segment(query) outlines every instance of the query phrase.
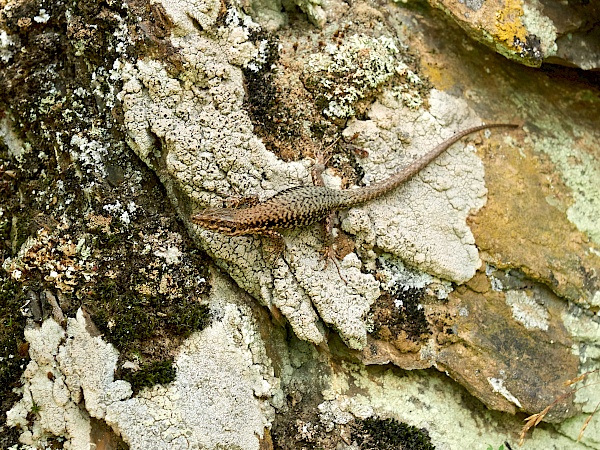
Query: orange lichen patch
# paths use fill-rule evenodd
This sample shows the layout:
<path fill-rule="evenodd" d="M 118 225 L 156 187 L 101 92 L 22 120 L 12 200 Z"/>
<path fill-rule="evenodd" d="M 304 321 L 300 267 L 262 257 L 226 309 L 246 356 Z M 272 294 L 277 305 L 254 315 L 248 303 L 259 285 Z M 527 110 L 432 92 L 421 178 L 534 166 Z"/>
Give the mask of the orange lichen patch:
<path fill-rule="evenodd" d="M 436 89 L 446 91 L 453 87 L 456 81 L 451 75 L 453 72 L 445 69 L 445 67 L 440 67 L 436 62 L 436 57 L 428 58 L 425 54 L 422 60 L 423 61 L 422 70 L 428 79 Z"/>
<path fill-rule="evenodd" d="M 528 36 L 533 33 L 528 31 L 522 20 L 524 13 L 522 0 L 489 0 L 481 3 L 480 8 L 470 8 L 463 2 L 456 0 L 429 0 L 432 5 L 439 8 L 454 19 L 460 27 L 474 39 L 491 48 L 502 55 L 526 65 L 538 66 L 542 63 L 539 58 L 529 54 L 527 48 Z"/>
<path fill-rule="evenodd" d="M 505 7 L 496 11 L 495 16 L 495 21 L 494 25 L 496 30 L 496 37 L 498 41 L 508 43 L 511 47 L 515 37 L 524 41 L 528 33 L 521 20 L 523 15 L 522 0 L 506 0 Z"/>
<path fill-rule="evenodd" d="M 483 30 L 494 39 L 512 43 L 514 37 L 524 39 L 527 34 L 521 19 L 523 15 L 523 4 L 522 0 L 491 0 L 482 2 L 481 7 L 477 9 L 472 9 L 465 5 L 465 3 L 457 0 L 440 0 L 430 2 L 435 6 L 452 15 L 455 20 L 464 28 L 474 31 L 479 30 Z"/>

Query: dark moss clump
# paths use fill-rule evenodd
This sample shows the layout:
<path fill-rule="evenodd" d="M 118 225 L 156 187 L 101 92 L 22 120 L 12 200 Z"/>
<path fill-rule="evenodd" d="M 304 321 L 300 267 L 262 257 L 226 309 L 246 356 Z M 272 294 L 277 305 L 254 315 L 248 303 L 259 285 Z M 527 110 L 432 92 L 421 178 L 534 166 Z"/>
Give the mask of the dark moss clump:
<path fill-rule="evenodd" d="M 174 380 L 176 375 L 176 371 L 172 360 L 164 360 L 162 361 L 157 361 L 146 364 L 136 371 L 124 370 L 117 374 L 118 377 L 127 381 L 131 384 L 134 395 L 138 393 L 142 388 L 152 386 L 156 384 L 166 384 Z"/>
<path fill-rule="evenodd" d="M 169 298 L 163 295 L 145 296 L 121 287 L 111 281 L 99 284 L 92 294 L 96 301 L 87 301 L 86 306 L 92 314 L 94 322 L 106 339 L 114 345 L 118 350 L 127 352 L 139 347 L 146 340 L 158 338 L 164 335 L 175 335 L 182 339 L 187 338 L 192 332 L 201 330 L 209 324 L 210 318 L 208 306 L 188 297 L 180 298 Z"/>
<path fill-rule="evenodd" d="M 284 99 L 289 97 L 289 93 L 281 91 L 277 83 L 277 74 L 275 67 L 279 58 L 277 38 L 265 32 L 261 31 L 249 36 L 253 41 L 264 49 L 264 59 L 251 68 L 243 69 L 246 90 L 245 105 L 255 126 L 255 131 L 263 140 L 266 146 L 275 152 L 283 152 L 286 156 L 285 147 L 301 138 L 302 132 L 295 117 L 296 112 L 290 110 L 289 105 Z"/>
<path fill-rule="evenodd" d="M 358 420 L 355 425 L 352 431 L 352 440 L 359 445 L 361 450 L 434 450 L 435 446 L 431 442 L 430 438 L 426 430 L 417 428 L 394 419 L 384 419 L 373 417 L 362 420 Z"/>
<path fill-rule="evenodd" d="M 174 312 L 175 313 L 166 319 L 166 327 L 176 334 L 187 337 L 193 332 L 203 330 L 210 322 L 210 312 L 208 306 L 203 304 L 200 304 L 183 299 L 182 301 L 173 306 Z"/>
<path fill-rule="evenodd" d="M 246 68 L 243 70 L 245 78 L 247 91 L 246 94 L 246 101 L 255 120 L 262 121 L 272 121 L 274 112 L 277 104 L 278 93 L 273 81 L 274 75 L 273 66 L 279 59 L 278 48 L 278 42 L 275 37 L 263 31 L 253 33 L 249 38 L 256 43 L 265 43 L 264 48 L 264 60 L 261 65 L 251 68 Z"/>
<path fill-rule="evenodd" d="M 28 347 L 23 338 L 25 320 L 20 311 L 23 297 L 21 287 L 14 281 L 7 278 L 5 274 L 0 273 L 0 417 L 4 418 L 0 422 L 0 448 L 7 448 L 17 443 L 19 434 L 15 428 L 6 428 L 4 421 L 7 412 L 21 396 L 13 392 L 13 388 L 20 386 L 20 377 L 29 360 L 28 355 Z"/>
<path fill-rule="evenodd" d="M 194 332 L 203 330 L 210 322 L 210 314 L 208 306 L 201 302 L 197 292 L 193 292 L 193 286 L 189 287 L 190 291 L 183 290 L 184 296 L 162 294 L 144 295 L 129 288 L 145 280 L 151 284 L 151 280 L 140 275 L 134 275 L 135 270 L 121 273 L 122 281 L 105 278 L 88 291 L 88 297 L 84 302 L 84 306 L 103 337 L 120 351 L 120 360 L 116 377 L 130 382 L 135 395 L 143 388 L 157 384 L 165 384 L 175 380 L 176 373 L 172 359 L 172 348 L 177 347 L 181 341 Z M 139 370 L 133 371 L 123 368 L 123 361 L 143 361 Z"/>
<path fill-rule="evenodd" d="M 424 299 L 425 293 L 424 289 L 412 288 L 403 289 L 399 288 L 397 292 L 383 296 L 376 309 L 373 310 L 375 325 L 374 335 L 379 338 L 384 338 L 387 334 L 396 337 L 405 333 L 407 338 L 414 342 L 418 342 L 422 336 L 431 334 L 428 321 L 423 308 L 422 303 Z"/>

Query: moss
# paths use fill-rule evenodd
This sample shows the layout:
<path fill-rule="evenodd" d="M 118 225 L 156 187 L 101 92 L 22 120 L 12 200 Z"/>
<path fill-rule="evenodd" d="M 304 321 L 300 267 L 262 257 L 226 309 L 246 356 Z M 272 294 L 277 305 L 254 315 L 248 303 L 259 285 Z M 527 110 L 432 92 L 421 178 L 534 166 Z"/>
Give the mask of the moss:
<path fill-rule="evenodd" d="M 139 370 L 135 371 L 124 370 L 117 374 L 118 377 L 127 381 L 131 384 L 134 395 L 138 393 L 142 388 L 152 386 L 156 384 L 167 384 L 174 380 L 176 375 L 176 371 L 172 360 L 165 360 L 161 361 L 156 361 L 143 365 Z"/>
<path fill-rule="evenodd" d="M 275 37 L 263 31 L 251 33 L 250 38 L 259 48 L 264 47 L 262 64 L 256 63 L 256 66 L 252 69 L 248 67 L 243 69 L 247 90 L 246 101 L 254 120 L 263 123 L 263 125 L 267 122 L 272 123 L 273 118 L 273 114 L 276 114 L 277 102 L 277 89 L 273 82 L 274 72 L 272 68 L 277 62 L 279 58 L 278 49 L 278 41 Z"/>
<path fill-rule="evenodd" d="M 279 59 L 277 38 L 263 31 L 253 32 L 250 36 L 250 40 L 254 42 L 258 48 L 262 48 L 263 60 L 252 68 L 243 69 L 246 91 L 245 106 L 255 126 L 256 132 L 271 151 L 279 154 L 287 160 L 298 158 L 298 152 L 286 152 L 285 148 L 291 143 L 296 142 L 302 137 L 302 129 L 298 121 L 292 119 L 297 113 L 289 108 L 289 103 L 285 100 L 290 94 L 282 91 L 277 80 L 277 72 L 275 68 Z"/>
<path fill-rule="evenodd" d="M 394 337 L 402 335 L 402 332 L 406 333 L 406 337 L 414 342 L 419 342 L 425 336 L 431 335 L 428 321 L 421 303 L 424 299 L 425 294 L 425 290 L 420 288 L 410 288 L 406 289 L 400 288 L 391 294 L 383 296 L 373 310 L 374 326 L 374 337 L 383 338 L 382 330 L 384 329 Z"/>
<path fill-rule="evenodd" d="M 426 430 L 417 428 L 402 422 L 390 418 L 384 419 L 374 417 L 363 420 L 358 420 L 355 425 L 352 432 L 352 440 L 358 444 L 361 450 L 431 450 L 435 449 Z"/>
<path fill-rule="evenodd" d="M 20 385 L 20 377 L 29 360 L 28 355 L 28 347 L 23 338 L 23 332 L 25 324 L 25 320 L 19 309 L 22 304 L 23 292 L 17 282 L 8 279 L 4 273 L 0 273 L 0 417 L 6 418 L 6 413 L 20 397 L 12 390 Z M 6 429 L 0 420 L 0 448 L 7 448 L 17 443 L 19 433 L 13 428 Z"/>
<path fill-rule="evenodd" d="M 21 374 L 21 369 L 27 357 L 27 350 L 24 346 L 23 340 L 23 332 L 25 323 L 24 318 L 19 309 L 22 304 L 22 292 L 18 284 L 2 275 L 0 281 L 0 386 L 9 390 L 18 381 Z M 4 394 L 0 397 L 4 398 Z"/>
<path fill-rule="evenodd" d="M 172 300 L 164 295 L 145 296 L 118 285 L 112 279 L 98 284 L 90 294 L 94 300 L 85 302 L 95 323 L 106 339 L 114 345 L 119 351 L 132 351 L 139 346 L 142 341 L 158 337 L 167 333 L 177 335 L 181 338 L 187 338 L 192 332 L 202 330 L 210 321 L 210 314 L 207 306 L 187 297 Z"/>
<path fill-rule="evenodd" d="M 184 300 L 180 303 L 174 305 L 174 314 L 170 315 L 166 320 L 167 327 L 174 333 L 187 337 L 193 332 L 202 330 L 210 323 L 210 313 L 207 305 L 201 305 L 196 302 L 192 303 L 188 301 Z"/>

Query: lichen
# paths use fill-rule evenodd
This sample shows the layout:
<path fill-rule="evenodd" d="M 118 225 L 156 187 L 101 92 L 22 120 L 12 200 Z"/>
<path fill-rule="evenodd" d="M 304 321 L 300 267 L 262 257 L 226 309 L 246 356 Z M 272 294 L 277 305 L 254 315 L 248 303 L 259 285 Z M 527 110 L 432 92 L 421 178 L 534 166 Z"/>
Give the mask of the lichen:
<path fill-rule="evenodd" d="M 2 69 L 0 106 L 2 118 L 0 125 L 0 258 L 15 288 L 7 291 L 14 298 L 5 304 L 17 310 L 20 320 L 13 323 L 14 314 L 2 311 L 18 345 L 8 341 L 6 349 L 13 348 L 12 356 L 2 368 L 13 369 L 13 360 L 22 364 L 28 348 L 18 328 L 29 317 L 30 327 L 52 315 L 57 325 L 69 322 L 83 303 L 88 314 L 128 311 L 128 299 L 135 306 L 144 299 L 151 298 L 155 309 L 139 308 L 139 319 L 150 327 L 144 331 L 145 341 L 125 334 L 137 329 L 136 319 L 123 313 L 125 330 L 114 331 L 125 358 L 137 354 L 148 364 L 164 360 L 169 345 L 177 346 L 182 339 L 205 326 L 209 319 L 203 297 L 208 289 L 205 256 L 194 247 L 164 197 L 164 191 L 153 175 L 126 147 L 117 123 L 119 114 L 117 95 L 121 85 L 118 68 L 141 47 L 150 52 L 168 46 L 161 40 L 133 42 L 130 32 L 146 25 L 155 32 L 164 22 L 153 20 L 159 15 L 157 7 L 112 5 L 87 2 L 48 5 L 42 13 L 37 2 L 21 2 L 18 6 L 10 5 L 0 11 L 0 27 L 10 35 L 12 42 L 22 42 L 23 51 L 12 55 Z M 24 440 L 32 439 L 33 419 L 53 416 L 56 406 L 41 400 L 33 402 L 26 389 L 17 416 L 22 417 Z M 35 395 L 48 399 L 46 389 L 64 381 L 52 368 L 51 381 L 45 367 L 38 372 L 31 366 Z M 63 422 L 52 420 L 57 427 L 48 431 L 58 436 L 64 435 L 64 422 L 75 417 L 65 412 Z M 79 418 L 71 422 L 75 434 L 85 428 Z M 12 392 L 1 398 L 13 403 L 19 396 Z M 5 435 L 14 437 L 16 430 L 11 429 Z M 4 271 L 0 280 L 3 286 L 7 275 Z"/>
<path fill-rule="evenodd" d="M 528 330 L 539 329 L 544 331 L 548 330 L 549 313 L 543 306 L 538 304 L 533 297 L 522 291 L 506 291 L 506 303 L 511 306 L 513 316 L 516 320 L 524 325 Z"/>
<path fill-rule="evenodd" d="M 389 80 L 395 75 L 403 72 L 403 67 L 397 59 L 399 53 L 398 44 L 393 40 L 384 36 L 377 38 L 364 35 L 354 35 L 347 38 L 340 47 L 330 43 L 322 52 L 311 55 L 306 62 L 304 68 L 305 85 L 307 89 L 316 95 L 316 103 L 322 106 L 324 114 L 329 117 L 346 118 L 351 117 L 355 112 L 354 106 L 357 101 L 364 98 Z"/>
<path fill-rule="evenodd" d="M 342 223 L 344 231 L 357 236 L 358 242 L 367 247 L 374 247 L 399 257 L 408 265 L 447 280 L 464 282 L 473 276 L 480 264 L 479 254 L 472 234 L 466 223 L 467 217 L 484 205 L 486 192 L 483 177 L 483 165 L 472 152 L 472 147 L 456 144 L 461 151 L 450 150 L 393 193 L 370 202 L 364 206 L 351 209 Z M 397 100 L 386 96 L 385 104 L 377 102 L 371 107 L 365 120 L 351 120 L 344 132 L 345 136 L 359 136 L 354 143 L 369 148 L 369 158 L 361 162 L 367 174 L 363 179 L 367 184 L 383 179 L 399 167 L 408 165 L 415 158 L 406 154 L 417 147 L 421 153 L 431 146 L 432 127 L 439 121 L 447 120 L 466 123 L 471 113 L 464 103 L 438 91 L 432 91 L 430 97 L 430 112 L 407 111 L 400 108 Z M 409 146 L 402 142 L 402 135 L 412 136 Z M 399 154 L 399 149 L 409 147 Z"/>

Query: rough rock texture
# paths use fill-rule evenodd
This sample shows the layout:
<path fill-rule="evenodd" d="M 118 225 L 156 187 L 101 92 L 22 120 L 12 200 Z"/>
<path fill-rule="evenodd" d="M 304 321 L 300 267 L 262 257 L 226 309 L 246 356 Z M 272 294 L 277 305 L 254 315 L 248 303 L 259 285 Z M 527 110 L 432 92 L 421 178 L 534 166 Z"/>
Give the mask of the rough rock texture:
<path fill-rule="evenodd" d="M 247 311 L 239 311 L 248 307 L 225 303 L 232 293 L 222 289 L 223 281 L 215 280 L 213 294 L 218 298 L 212 304 L 221 303 L 221 320 L 186 341 L 179 349 L 175 359 L 176 381 L 166 386 L 157 386 L 133 398 L 130 384 L 122 380 L 114 380 L 118 355 L 113 346 L 90 334 L 83 312 L 79 310 L 75 319 L 69 319 L 65 331 L 51 318 L 40 326 L 32 324 L 25 329 L 31 360 L 23 375 L 22 399 L 7 413 L 7 425 L 27 428 L 27 417 L 34 403 L 39 410 L 31 430 L 21 434 L 20 442 L 33 446 L 47 435 L 67 437 L 70 448 L 87 448 L 91 430 L 90 417 L 104 420 L 133 448 L 175 448 L 196 447 L 257 448 L 264 429 L 273 417 L 273 408 L 263 399 L 273 397 L 278 386 L 271 367 L 264 367 L 257 359 L 267 360 Z M 85 401 L 85 411 L 80 410 L 77 405 Z"/>
<path fill-rule="evenodd" d="M 600 20 L 600 6 L 594 1 L 555 2 L 550 0 L 508 0 L 504 1 L 490 0 L 429 0 L 430 4 L 444 11 L 475 39 L 511 59 L 529 66 L 539 67 L 543 62 L 548 62 L 574 66 L 586 70 L 594 70 L 600 68 L 600 31 L 597 25 Z"/>
<path fill-rule="evenodd" d="M 569 6 L 572 24 L 559 20 L 558 7 L 539 2 L 435 2 L 458 18 L 461 28 L 434 8 L 367 2 L 316 1 L 233 3 L 197 0 L 157 3 L 46 5 L 32 1 L 0 3 L 0 89 L 0 182 L 1 258 L 2 380 L 18 388 L 3 396 L 2 444 L 47 446 L 123 448 L 357 448 L 388 430 L 406 430 L 394 448 L 404 448 L 414 439 L 437 448 L 515 447 L 522 418 L 558 401 L 544 419 L 552 424 L 535 431 L 523 449 L 600 448 L 598 421 L 593 417 L 580 443 L 575 443 L 581 424 L 599 403 L 594 384 L 600 365 L 600 230 L 598 85 L 580 70 L 514 65 L 465 36 L 484 36 L 498 52 L 531 66 L 559 57 L 585 68 L 596 67 L 593 51 L 585 61 L 564 50 L 564 35 L 591 44 L 594 35 L 582 36 L 595 14 L 594 6 Z M 244 197 L 263 199 L 282 189 L 310 182 L 314 160 L 325 161 L 324 182 L 341 189 L 380 181 L 458 130 L 484 122 L 519 122 L 523 131 L 487 130 L 458 143 L 411 181 L 380 199 L 340 214 L 334 230 L 338 265 L 322 261 L 323 236 L 318 225 L 283 232 L 287 250 L 274 259 L 270 240 L 253 236 L 227 237 L 191 225 L 189 215 L 205 207 L 233 203 Z M 583 388 L 570 395 L 564 382 L 585 373 Z"/>

